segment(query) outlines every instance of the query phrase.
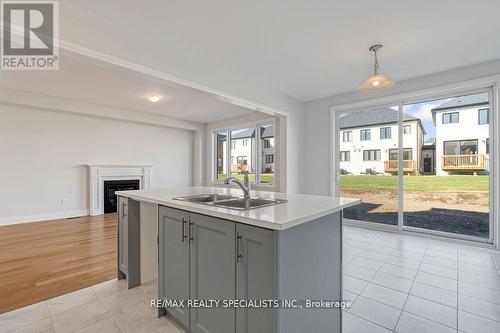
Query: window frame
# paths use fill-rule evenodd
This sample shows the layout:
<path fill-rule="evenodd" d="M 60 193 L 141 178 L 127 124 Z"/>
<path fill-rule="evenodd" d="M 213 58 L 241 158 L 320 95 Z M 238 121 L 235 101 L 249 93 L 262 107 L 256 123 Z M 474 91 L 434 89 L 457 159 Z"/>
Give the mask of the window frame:
<path fill-rule="evenodd" d="M 343 131 L 342 133 L 343 137 L 341 138 L 343 138 L 343 142 L 352 142 L 352 137 L 353 137 L 352 135 L 353 131 L 351 130 L 347 130 L 349 131 Z M 346 139 L 346 135 L 347 133 L 348 140 L 344 140 Z"/>
<path fill-rule="evenodd" d="M 447 112 L 442 114 L 442 123 L 443 125 L 459 123 L 460 121 L 460 112 L 458 111 L 454 111 L 452 112 Z M 453 119 L 453 115 L 455 114 L 457 115 L 457 119 L 456 121 L 452 121 Z M 445 122 L 445 116 L 449 116 L 449 122 Z"/>
<path fill-rule="evenodd" d="M 380 127 L 380 139 L 383 140 L 388 139 L 392 139 L 392 128 L 389 126 L 385 126 L 387 127 Z M 384 133 L 385 134 L 383 138 L 382 133 Z M 389 136 L 386 135 L 389 134 Z"/>
<path fill-rule="evenodd" d="M 257 121 L 222 127 L 218 127 L 210 128 L 211 151 L 210 164 L 212 166 L 212 170 L 210 170 L 210 184 L 217 186 L 226 186 L 223 180 L 217 179 L 217 146 L 216 134 L 224 132 L 226 135 L 226 149 L 227 153 L 226 160 L 226 169 L 223 174 L 230 175 L 231 159 L 231 131 L 246 128 L 254 128 L 256 132 L 255 138 L 256 142 L 255 157 L 256 162 L 255 181 L 251 181 L 251 187 L 253 188 L 265 190 L 277 190 L 280 185 L 280 168 L 281 164 L 280 155 L 280 137 L 277 118 L 273 117 L 274 118 L 266 118 Z M 261 137 L 259 127 L 272 124 L 274 131 L 274 162 L 275 167 L 274 172 L 274 179 L 272 183 L 260 183 L 262 163 L 265 161 L 265 157 L 262 152 L 264 139 L 260 145 Z"/>
<path fill-rule="evenodd" d="M 478 109 L 478 125 L 488 125 L 489 123 L 489 107 L 487 108 L 482 108 Z M 486 122 L 484 123 L 481 122 L 481 111 L 486 111 Z"/>
<path fill-rule="evenodd" d="M 340 151 L 339 161 L 342 162 L 350 162 L 350 151 L 348 150 L 344 150 L 346 151 Z M 341 157 L 344 156 L 344 158 Z"/>
<path fill-rule="evenodd" d="M 381 161 L 381 149 L 366 149 L 364 150 L 363 151 L 363 161 L 367 162 L 380 161 Z M 365 159 L 365 152 L 367 152 L 369 157 L 371 156 L 371 152 L 374 152 L 374 159 Z M 378 160 L 377 157 L 377 151 L 378 153 Z"/>
<path fill-rule="evenodd" d="M 478 149 L 479 151 L 479 140 L 477 139 L 467 139 L 465 140 L 451 140 L 443 141 L 443 155 L 448 156 L 452 156 L 465 155 L 467 154 L 462 154 L 462 143 L 464 142 L 471 141 L 475 141 L 476 145 L 476 153 L 474 154 L 479 154 Z M 446 148 L 446 144 L 448 143 L 458 143 L 458 147 L 460 152 L 461 153 L 457 155 L 453 155 L 445 154 Z"/>
<path fill-rule="evenodd" d="M 360 130 L 360 141 L 370 141 L 371 139 L 371 129 L 364 129 Z M 367 137 L 368 137 L 367 139 L 365 134 L 365 139 L 363 139 L 363 133 L 368 134 Z"/>

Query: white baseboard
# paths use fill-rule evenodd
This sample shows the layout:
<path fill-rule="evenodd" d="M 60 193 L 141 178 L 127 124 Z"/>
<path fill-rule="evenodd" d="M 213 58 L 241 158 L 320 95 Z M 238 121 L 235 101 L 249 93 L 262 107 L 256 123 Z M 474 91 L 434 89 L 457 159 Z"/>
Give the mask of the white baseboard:
<path fill-rule="evenodd" d="M 69 218 L 84 216 L 89 216 L 89 212 L 88 208 L 83 210 L 78 210 L 59 212 L 30 215 L 11 217 L 6 217 L 0 218 L 0 226 L 34 222 L 49 220 Z"/>

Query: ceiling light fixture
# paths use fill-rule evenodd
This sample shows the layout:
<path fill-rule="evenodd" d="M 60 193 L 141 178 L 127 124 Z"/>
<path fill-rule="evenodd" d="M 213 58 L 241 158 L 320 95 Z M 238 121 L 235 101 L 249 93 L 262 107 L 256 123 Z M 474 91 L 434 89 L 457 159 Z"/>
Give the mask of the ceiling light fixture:
<path fill-rule="evenodd" d="M 160 101 L 161 97 L 157 95 L 152 95 L 147 98 L 152 102 L 155 103 L 159 101 Z"/>
<path fill-rule="evenodd" d="M 384 46 L 380 44 L 377 44 L 370 47 L 368 51 L 374 52 L 374 61 L 375 59 L 374 68 L 374 74 L 367 79 L 360 87 L 359 90 L 365 92 L 369 92 L 382 90 L 387 89 L 393 86 L 394 82 L 384 75 L 380 73 L 380 67 L 378 62 L 377 51 L 381 49 Z"/>

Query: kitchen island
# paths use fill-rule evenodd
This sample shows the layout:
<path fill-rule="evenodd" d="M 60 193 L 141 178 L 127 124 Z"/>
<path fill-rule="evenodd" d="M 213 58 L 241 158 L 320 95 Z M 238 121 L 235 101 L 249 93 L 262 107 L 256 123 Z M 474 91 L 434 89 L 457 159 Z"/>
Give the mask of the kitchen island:
<path fill-rule="evenodd" d="M 359 199 L 252 191 L 251 196 L 263 201 L 278 201 L 278 203 L 252 209 L 242 210 L 221 206 L 223 201 L 203 202 L 206 198 L 225 199 L 243 194 L 239 189 L 197 186 L 161 190 L 131 191 L 119 192 L 119 251 L 118 278 L 126 278 L 130 288 L 158 277 L 158 299 L 174 301 L 207 301 L 200 305 L 217 304 L 217 307 L 178 306 L 164 302 L 159 312 L 168 315 L 189 332 L 198 333 L 247 333 L 341 332 L 341 312 L 337 307 L 318 308 L 308 307 L 307 300 L 341 301 L 342 255 L 342 210 L 360 203 Z M 191 198 L 200 198 L 204 200 L 192 203 Z"/>

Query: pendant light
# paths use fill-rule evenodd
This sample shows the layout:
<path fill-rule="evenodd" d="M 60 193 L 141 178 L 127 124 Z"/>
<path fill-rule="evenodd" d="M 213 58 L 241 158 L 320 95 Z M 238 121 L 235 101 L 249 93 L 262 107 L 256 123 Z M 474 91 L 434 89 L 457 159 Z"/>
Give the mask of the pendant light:
<path fill-rule="evenodd" d="M 394 82 L 384 75 L 379 72 L 380 68 L 378 61 L 377 52 L 379 50 L 384 46 L 380 44 L 377 44 L 370 47 L 368 51 L 374 52 L 374 61 L 375 59 L 374 68 L 374 74 L 367 79 L 360 87 L 359 90 L 365 92 L 369 92 L 382 90 L 387 89 L 393 86 Z"/>

